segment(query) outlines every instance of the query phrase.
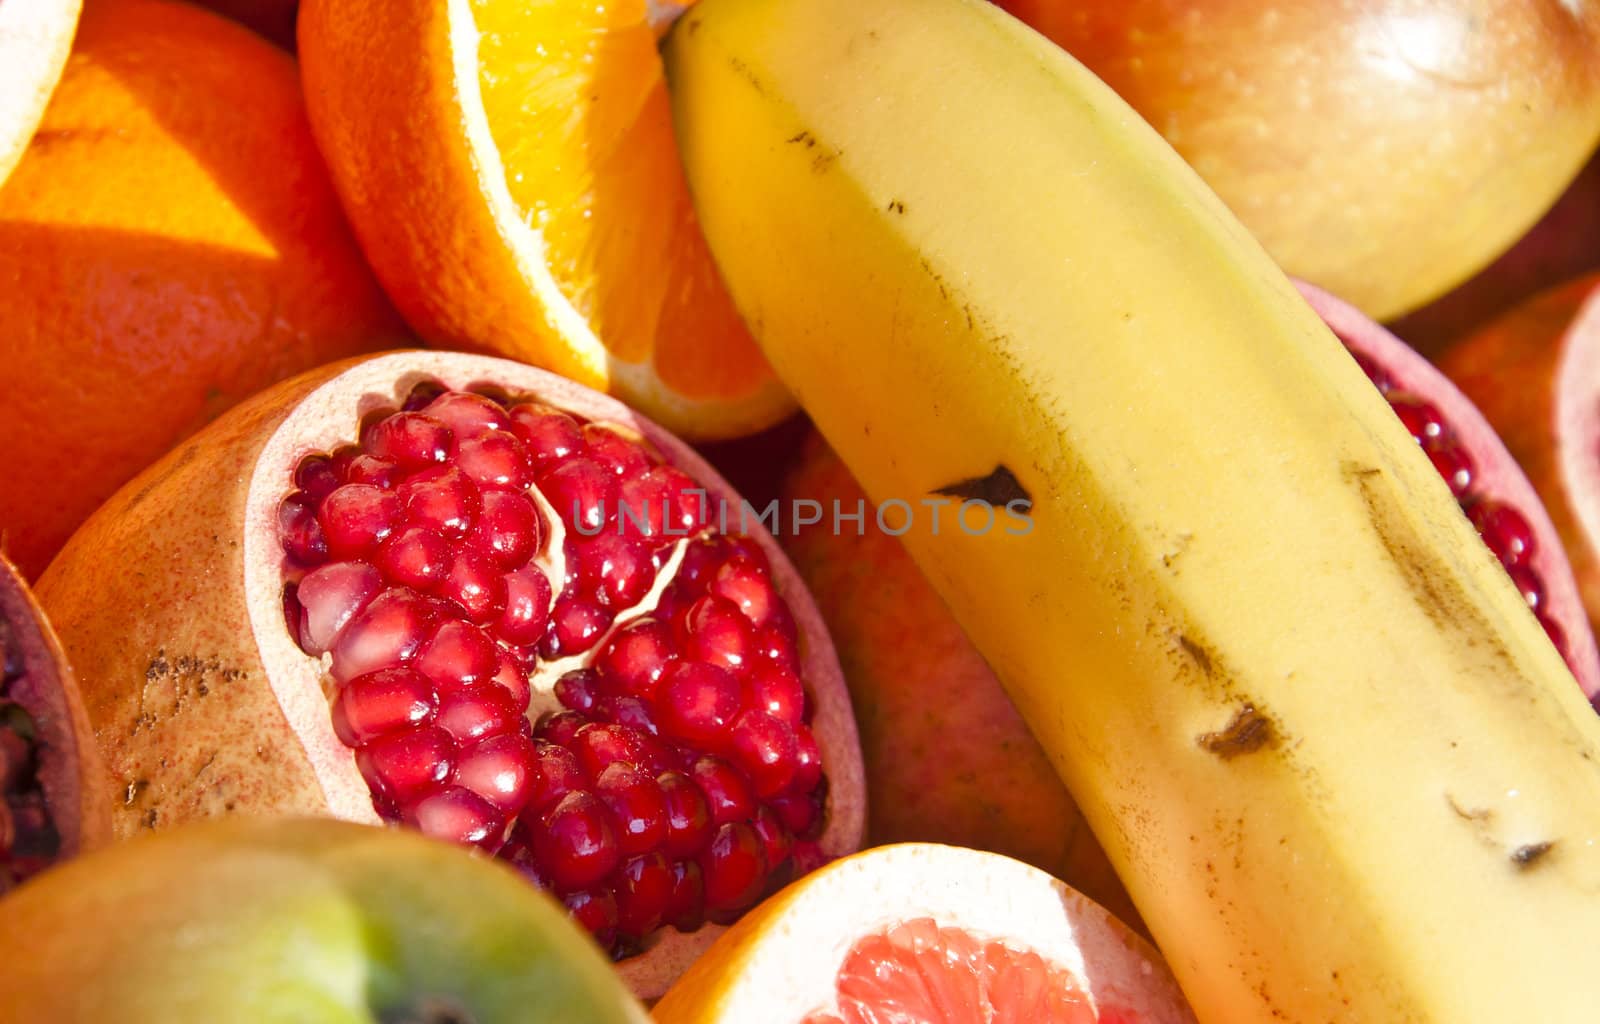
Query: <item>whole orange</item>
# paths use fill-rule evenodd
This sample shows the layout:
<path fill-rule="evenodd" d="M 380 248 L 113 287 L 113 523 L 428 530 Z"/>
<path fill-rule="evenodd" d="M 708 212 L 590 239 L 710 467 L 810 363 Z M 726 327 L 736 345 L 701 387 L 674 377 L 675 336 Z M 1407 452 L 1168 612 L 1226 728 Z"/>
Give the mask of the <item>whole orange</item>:
<path fill-rule="evenodd" d="M 219 412 L 276 380 L 337 358 L 396 344 L 401 326 L 358 252 L 311 138 L 294 60 L 247 30 L 207 11 L 167 0 L 94 0 L 85 10 L 67 67 L 33 142 L 0 193 L 0 321 L 3 325 L 7 392 L 0 411 L 0 530 L 5 548 L 27 575 L 36 576 L 75 527 L 122 483 Z"/>

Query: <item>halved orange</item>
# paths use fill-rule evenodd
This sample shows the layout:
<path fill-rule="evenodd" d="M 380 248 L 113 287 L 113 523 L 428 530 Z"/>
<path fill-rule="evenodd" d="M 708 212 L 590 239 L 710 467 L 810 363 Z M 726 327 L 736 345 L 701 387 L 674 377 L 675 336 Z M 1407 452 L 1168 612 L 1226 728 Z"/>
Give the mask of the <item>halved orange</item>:
<path fill-rule="evenodd" d="M 738 436 L 774 423 L 794 407 L 738 317 L 701 235 L 677 154 L 650 8 L 641 0 L 305 0 L 299 21 L 299 48 L 313 127 L 364 249 L 398 307 L 418 332 L 431 343 L 491 351 L 540 365 L 615 394 L 679 433 L 698 439 Z"/>
<path fill-rule="evenodd" d="M 0 4 L 0 183 L 4 182 L 26 148 L 43 115 L 47 103 L 64 68 L 80 12 L 81 0 L 6 0 Z"/>

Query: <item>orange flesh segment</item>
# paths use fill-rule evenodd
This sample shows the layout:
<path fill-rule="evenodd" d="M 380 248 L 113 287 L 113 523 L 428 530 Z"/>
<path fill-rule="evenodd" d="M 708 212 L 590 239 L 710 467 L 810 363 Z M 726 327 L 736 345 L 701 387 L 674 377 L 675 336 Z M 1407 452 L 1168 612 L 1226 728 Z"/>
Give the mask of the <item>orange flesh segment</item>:
<path fill-rule="evenodd" d="M 983 941 L 956 927 L 942 927 L 930 918 L 918 918 L 861 939 L 850 950 L 837 976 L 836 1010 L 811 1013 L 801 1024 L 1141 1024 L 1132 1012 L 1103 1006 L 1097 1011 L 1072 974 L 1036 954 L 996 941 Z"/>
<path fill-rule="evenodd" d="M 753 392 L 771 377 L 769 369 L 735 311 L 700 231 L 677 154 L 663 70 L 644 0 L 521 0 L 471 0 L 480 37 L 478 60 L 483 103 L 512 197 L 525 220 L 544 235 L 546 261 L 557 284 L 616 359 L 631 364 L 654 363 L 657 375 L 676 393 L 697 398 L 735 397 Z"/>

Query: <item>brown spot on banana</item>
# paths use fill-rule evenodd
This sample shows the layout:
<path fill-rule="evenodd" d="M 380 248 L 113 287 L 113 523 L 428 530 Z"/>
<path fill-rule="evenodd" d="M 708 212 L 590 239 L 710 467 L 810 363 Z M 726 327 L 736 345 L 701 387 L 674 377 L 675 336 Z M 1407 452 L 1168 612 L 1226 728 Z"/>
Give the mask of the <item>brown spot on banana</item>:
<path fill-rule="evenodd" d="M 1270 718 L 1253 704 L 1248 702 L 1241 705 L 1227 725 L 1219 730 L 1200 734 L 1197 738 L 1198 746 L 1224 760 L 1278 745 L 1278 736 Z"/>

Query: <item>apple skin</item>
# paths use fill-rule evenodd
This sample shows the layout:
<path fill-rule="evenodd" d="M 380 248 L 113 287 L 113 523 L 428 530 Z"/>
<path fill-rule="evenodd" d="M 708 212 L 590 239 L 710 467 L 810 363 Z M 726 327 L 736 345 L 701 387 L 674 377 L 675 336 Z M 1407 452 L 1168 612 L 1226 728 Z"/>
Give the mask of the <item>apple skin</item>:
<path fill-rule="evenodd" d="M 1486 265 L 1531 227 L 1578 172 L 1600 134 L 1600 0 L 1355 0 L 1270 4 L 1242 0 L 997 0 L 1008 10 L 1062 46 L 1110 84 L 1175 146 L 1289 273 L 1339 294 L 1379 321 L 1396 317 L 1439 296 Z"/>
<path fill-rule="evenodd" d="M 507 867 L 420 835 L 335 821 L 235 818 L 153 834 L 97 852 L 42 875 L 0 903 L 0 1022 L 10 1024 L 212 1024 L 249 1021 L 253 1024 L 647 1024 L 643 1010 L 626 991 L 599 950 L 556 904 Z"/>

